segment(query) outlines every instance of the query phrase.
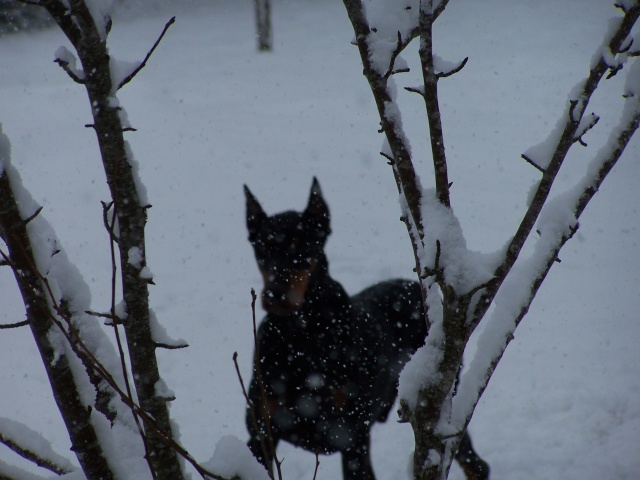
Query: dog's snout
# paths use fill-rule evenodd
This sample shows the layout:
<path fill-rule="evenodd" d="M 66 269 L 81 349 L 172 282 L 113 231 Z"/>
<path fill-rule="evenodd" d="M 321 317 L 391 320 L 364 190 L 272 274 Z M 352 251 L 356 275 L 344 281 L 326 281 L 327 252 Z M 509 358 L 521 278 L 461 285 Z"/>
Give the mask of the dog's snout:
<path fill-rule="evenodd" d="M 262 294 L 262 305 L 266 312 L 281 315 L 289 315 L 299 310 L 303 305 L 310 272 L 288 269 L 279 268 L 271 271 L 263 271 L 264 288 Z"/>

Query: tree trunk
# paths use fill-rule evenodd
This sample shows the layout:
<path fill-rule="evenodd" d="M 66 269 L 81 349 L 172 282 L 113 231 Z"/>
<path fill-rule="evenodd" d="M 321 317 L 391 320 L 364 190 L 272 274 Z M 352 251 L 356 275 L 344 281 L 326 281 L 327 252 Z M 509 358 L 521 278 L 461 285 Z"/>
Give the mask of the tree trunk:
<path fill-rule="evenodd" d="M 70 0 L 70 11 L 58 1 L 47 0 L 44 5 L 76 48 L 85 77 L 76 79 L 86 87 L 91 107 L 94 122 L 91 126 L 95 130 L 107 179 L 113 202 L 111 212 L 116 218 L 117 245 L 119 249 L 123 296 L 126 311 L 123 320 L 129 352 L 134 383 L 141 408 L 151 416 L 165 436 L 172 437 L 169 414 L 165 399 L 156 394 L 156 386 L 160 378 L 155 352 L 156 346 L 151 336 L 148 281 L 141 272 L 146 265 L 145 244 L 146 205 L 141 199 L 137 176 L 124 137 L 125 128 L 120 117 L 120 109 L 115 94 L 122 85 L 113 85 L 106 39 L 110 26 L 110 19 L 104 19 L 104 25 L 98 25 L 83 0 Z M 163 440 L 162 436 L 147 424 L 145 432 L 150 464 L 159 479 L 181 480 L 183 475 L 175 449 Z M 143 260 L 129 263 L 129 252 L 136 248 Z"/>
<path fill-rule="evenodd" d="M 272 39 L 271 16 L 270 0 L 254 0 L 256 20 L 256 28 L 258 43 L 258 51 L 272 51 Z"/>

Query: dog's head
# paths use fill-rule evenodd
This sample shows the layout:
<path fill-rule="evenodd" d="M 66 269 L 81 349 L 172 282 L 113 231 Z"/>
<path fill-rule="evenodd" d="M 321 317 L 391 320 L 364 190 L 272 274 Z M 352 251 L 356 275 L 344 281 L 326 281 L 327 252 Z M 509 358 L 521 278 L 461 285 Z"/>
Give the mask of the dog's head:
<path fill-rule="evenodd" d="M 318 181 L 314 177 L 307 207 L 303 212 L 288 211 L 271 216 L 266 215 L 258 201 L 245 185 L 244 189 L 247 209 L 246 218 L 250 241 L 254 249 L 255 256 L 264 280 L 264 287 L 261 295 L 263 308 L 269 313 L 280 315 L 288 315 L 300 310 L 305 302 L 305 295 L 313 274 L 320 269 L 326 269 L 326 258 L 324 252 L 324 246 L 330 231 L 330 220 L 328 207 L 322 196 Z"/>

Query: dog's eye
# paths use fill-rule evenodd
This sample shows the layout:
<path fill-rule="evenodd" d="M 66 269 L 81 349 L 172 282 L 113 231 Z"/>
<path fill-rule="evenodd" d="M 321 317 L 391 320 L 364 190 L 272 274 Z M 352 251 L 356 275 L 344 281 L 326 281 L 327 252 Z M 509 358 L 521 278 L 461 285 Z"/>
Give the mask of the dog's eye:
<path fill-rule="evenodd" d="M 266 239 L 266 243 L 268 246 L 272 246 L 276 244 L 282 244 L 285 240 L 286 239 L 285 235 L 281 233 L 276 233 L 278 234 L 269 234 Z"/>

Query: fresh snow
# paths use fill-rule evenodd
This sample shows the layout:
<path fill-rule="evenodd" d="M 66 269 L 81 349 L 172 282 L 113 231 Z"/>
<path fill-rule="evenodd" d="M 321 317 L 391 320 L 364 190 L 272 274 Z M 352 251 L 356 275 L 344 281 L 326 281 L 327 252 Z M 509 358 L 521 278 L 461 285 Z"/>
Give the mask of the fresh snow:
<path fill-rule="evenodd" d="M 72 471 L 77 468 L 65 457 L 55 452 L 48 441 L 39 433 L 27 427 L 23 424 L 7 418 L 0 417 L 0 434 L 3 443 L 17 443 L 22 447 L 33 452 L 38 452 L 41 460 L 45 461 L 67 471 Z"/>
<path fill-rule="evenodd" d="M 213 455 L 211 459 L 202 465 L 210 471 L 211 471 L 228 478 L 238 478 L 257 480 L 268 480 L 269 478 L 265 468 L 255 459 L 245 443 L 240 441 L 236 436 L 224 436 L 218 441 Z"/>
<path fill-rule="evenodd" d="M 376 281 L 399 276 L 412 278 L 413 256 L 397 200 L 398 196 L 390 168 L 378 152 L 381 142 L 376 109 L 362 71 L 349 22 L 341 2 L 273 0 L 274 53 L 257 54 L 252 4 L 249 0 L 153 3 L 149 15 L 132 10 L 115 16 L 108 47 L 118 62 L 140 62 L 172 15 L 178 18 L 143 71 L 114 97 L 128 114 L 128 123 L 139 131 L 126 134 L 151 204 L 145 259 L 154 274 L 150 300 L 157 319 L 153 338 L 170 344 L 189 343 L 189 349 L 158 351 L 163 387 L 177 395 L 170 408 L 185 448 L 202 463 L 229 457 L 234 468 L 245 454 L 244 402 L 231 358 L 237 350 L 242 376 L 249 381 L 252 353 L 250 287 L 259 289 L 261 280 L 246 236 L 242 183 L 249 185 L 270 212 L 304 208 L 313 174 L 318 176 L 330 206 L 334 231 L 327 246 L 332 274 L 353 294 Z M 493 478 L 590 480 L 638 478 L 640 416 L 639 325 L 640 165 L 636 160 L 640 146 L 636 138 L 580 220 L 580 230 L 563 251 L 505 354 L 476 411 L 470 427 L 476 447 L 492 466 Z M 616 11 L 608 2 L 565 1 L 511 2 L 455 0 L 435 24 L 435 51 L 444 59 L 470 58 L 463 71 L 439 83 L 452 190 L 452 204 L 469 252 L 495 253 L 509 240 L 527 206 L 527 189 L 539 180 L 539 172 L 520 159 L 520 154 L 549 137 L 575 84 L 584 78 Z M 43 216 L 55 229 L 57 241 L 91 290 L 77 307 L 106 312 L 111 307 L 109 237 L 103 226 L 101 202 L 109 199 L 94 134 L 86 94 L 51 60 L 61 44 L 72 51 L 62 32 L 51 30 L 0 37 L 0 123 L 11 144 L 12 164 L 36 202 L 20 206 L 28 217 L 41 203 Z M 2 352 L 0 412 L 50 440 L 54 450 L 76 463 L 28 328 L 0 331 Z M 624 108 L 625 77 L 628 91 L 636 93 L 638 68 L 632 58 L 588 105 L 602 120 L 584 136 L 589 148 L 575 147 L 551 195 L 557 197 L 592 175 L 622 110 L 633 114 L 630 102 Z M 395 76 L 403 120 L 424 188 L 432 187 L 422 100 L 401 87 L 419 84 L 414 45 L 402 57 L 415 72 Z M 373 428 L 373 462 L 379 479 L 406 478 L 413 433 L 408 425 L 395 423 L 392 415 L 387 423 Z M 142 453 L 128 423 L 115 425 L 122 435 L 103 422 L 99 435 L 130 440 L 107 448 L 130 456 L 118 469 L 124 477 L 144 478 L 145 463 L 130 457 Z M 0 267 L 0 323 L 13 323 L 25 317 L 13 273 Z M 278 447 L 286 480 L 313 478 L 314 455 L 284 444 Z M 17 468 L 51 477 L 0 446 L 0 473 Z M 339 457 L 321 457 L 318 479 L 340 478 Z M 487 324 L 470 347 L 483 361 Z M 89 336 L 111 358 L 113 346 L 96 331 Z M 112 336 L 99 319 L 87 316 L 85 323 Z M 506 290 L 496 310 L 516 305 Z M 7 168 L 5 144 L 0 136 L 0 168 Z M 525 246 L 523 257 L 535 254 L 534 240 Z M 463 473 L 454 465 L 450 478 L 460 480 Z"/>
<path fill-rule="evenodd" d="M 85 72 L 81 69 L 77 68 L 77 59 L 74 53 L 64 46 L 60 46 L 55 53 L 55 61 L 58 61 L 65 65 L 72 74 L 80 80 L 83 80 L 85 77 Z"/>

